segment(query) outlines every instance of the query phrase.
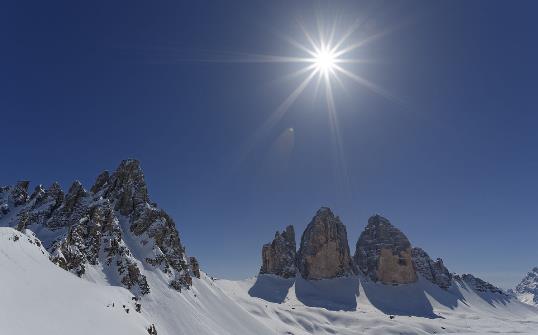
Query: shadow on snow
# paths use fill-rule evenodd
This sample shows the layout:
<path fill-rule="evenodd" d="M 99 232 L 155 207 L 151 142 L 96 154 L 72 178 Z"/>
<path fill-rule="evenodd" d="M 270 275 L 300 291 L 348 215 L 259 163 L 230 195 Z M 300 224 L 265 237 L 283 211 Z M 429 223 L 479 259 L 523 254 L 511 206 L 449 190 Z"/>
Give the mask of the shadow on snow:
<path fill-rule="evenodd" d="M 426 280 L 421 278 L 417 283 L 402 285 L 387 285 L 373 282 L 361 276 L 344 277 L 327 280 L 306 280 L 301 277 L 286 279 L 271 275 L 260 275 L 248 292 L 250 296 L 260 298 L 273 303 L 283 303 L 286 299 L 291 288 L 294 287 L 295 295 L 300 302 L 309 307 L 318 307 L 333 311 L 355 311 L 358 307 L 359 296 L 363 294 L 370 304 L 385 314 L 391 315 L 424 317 L 433 319 L 442 317 L 435 314 L 431 299 L 453 310 L 460 303 L 468 305 L 458 285 L 454 284 L 447 290 L 442 289 Z M 481 298 L 495 308 L 495 303 L 507 304 L 511 298 L 498 294 L 479 292 L 463 284 L 462 289 L 475 292 Z"/>

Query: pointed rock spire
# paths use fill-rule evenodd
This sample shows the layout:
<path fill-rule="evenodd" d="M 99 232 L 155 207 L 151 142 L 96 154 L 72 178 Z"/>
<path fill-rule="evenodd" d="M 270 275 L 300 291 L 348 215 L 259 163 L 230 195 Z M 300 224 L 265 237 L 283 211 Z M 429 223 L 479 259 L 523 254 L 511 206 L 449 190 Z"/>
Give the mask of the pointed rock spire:
<path fill-rule="evenodd" d="M 15 207 L 25 204 L 29 199 L 28 194 L 28 190 L 30 182 L 26 180 L 22 180 L 24 181 L 18 181 L 16 185 L 13 188 L 10 195 L 10 198 L 13 203 Z"/>
<path fill-rule="evenodd" d="M 277 231 L 272 242 L 273 243 L 265 244 L 262 249 L 262 265 L 260 270 L 260 274 L 274 274 L 286 278 L 295 277 L 296 273 L 296 267 L 295 263 L 296 253 L 296 249 L 295 234 L 293 226 L 290 225 L 281 233 Z"/>
<path fill-rule="evenodd" d="M 105 170 L 97 177 L 96 181 L 92 187 L 90 191 L 95 194 L 102 190 L 105 185 L 107 185 L 108 182 L 110 178 L 109 172 L 106 170 Z"/>
<path fill-rule="evenodd" d="M 411 244 L 405 235 L 398 229 L 391 224 L 389 220 L 379 215 L 374 215 L 368 219 L 368 224 L 363 232 L 362 232 L 356 245 L 356 252 L 354 258 L 356 264 L 360 271 L 374 281 L 380 281 L 387 284 L 402 284 L 416 282 L 417 276 L 412 261 Z"/>
<path fill-rule="evenodd" d="M 131 159 L 121 161 L 119 166 L 106 182 L 108 186 L 104 196 L 113 200 L 116 205 L 116 210 L 119 210 L 122 215 L 128 215 L 132 213 L 138 205 L 142 205 L 149 201 L 148 194 L 143 172 L 140 167 L 139 161 Z M 103 182 L 105 175 L 101 174 L 96 182 L 96 184 Z"/>
<path fill-rule="evenodd" d="M 77 180 L 78 181 L 73 182 L 66 196 L 65 197 L 65 203 L 64 208 L 67 212 L 71 212 L 74 208 L 79 202 L 81 198 L 82 198 L 86 195 L 86 191 L 83 187 L 81 183 Z"/>
<path fill-rule="evenodd" d="M 339 277 L 354 274 L 354 267 L 350 255 L 346 228 L 337 216 L 336 217 L 328 207 L 322 207 L 317 212 L 303 233 L 301 240 L 300 248 L 297 255 L 297 266 L 303 278 L 308 279 L 322 279 Z"/>

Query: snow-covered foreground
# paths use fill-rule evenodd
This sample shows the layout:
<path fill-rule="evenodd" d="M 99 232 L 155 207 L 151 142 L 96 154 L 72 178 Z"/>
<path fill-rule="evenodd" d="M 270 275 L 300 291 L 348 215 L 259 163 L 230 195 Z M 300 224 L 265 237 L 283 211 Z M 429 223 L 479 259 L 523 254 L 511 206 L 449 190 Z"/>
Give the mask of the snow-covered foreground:
<path fill-rule="evenodd" d="M 148 334 L 147 329 L 151 324 L 155 325 L 159 335 L 194 334 L 206 335 L 221 334 L 227 335 L 246 334 L 274 334 L 274 332 L 251 315 L 214 285 L 214 281 L 203 273 L 202 279 L 195 279 L 193 287 L 180 293 L 169 288 L 158 272 L 145 270 L 153 292 L 141 298 L 141 313 L 136 312 L 132 293 L 124 288 L 100 281 L 98 277 L 91 278 L 97 282 L 90 282 L 62 269 L 50 261 L 48 252 L 40 246 L 40 242 L 27 230 L 25 235 L 11 228 L 0 227 L 0 334 L 23 335 L 87 335 L 102 334 L 106 335 L 141 334 Z"/>
<path fill-rule="evenodd" d="M 49 261 L 47 252 L 29 230 L 26 235 L 11 228 L 0 228 L 0 333 L 19 335 L 50 334 L 58 335 L 65 334 L 148 334 L 147 328 L 154 323 L 159 335 L 205 335 L 296 334 L 424 334 L 453 333 L 464 334 L 511 333 L 538 334 L 538 309 L 531 307 L 499 294 L 476 292 L 458 283 L 446 291 L 424 280 L 412 285 L 390 286 L 368 282 L 359 277 L 352 277 L 320 281 L 288 280 L 266 275 L 242 281 L 214 280 L 203 274 L 201 279 L 194 279 L 192 288 L 180 293 L 170 289 L 159 272 L 143 270 L 153 290 L 141 298 L 141 313 L 136 311 L 132 293 L 126 289 L 103 282 L 97 277 L 82 279 L 62 269 Z"/>
<path fill-rule="evenodd" d="M 34 241 L 39 241 L 10 228 L 0 228 L 0 325 L 2 334 L 93 334 L 147 334 L 146 329 L 151 323 L 144 314 L 135 312 L 131 292 L 119 287 L 97 285 L 81 279 L 50 262 L 48 258 L 48 253 Z M 125 312 L 128 307 L 129 313 Z"/>
<path fill-rule="evenodd" d="M 509 333 L 538 334 L 538 309 L 527 305 L 503 295 L 477 292 L 464 285 L 456 284 L 446 291 L 422 279 L 416 284 L 393 286 L 373 283 L 360 277 L 353 277 L 315 281 L 284 279 L 269 275 L 264 275 L 243 281 L 218 280 L 216 284 L 259 320 L 279 334 L 437 334 L 441 333 L 474 334 L 505 334 Z"/>

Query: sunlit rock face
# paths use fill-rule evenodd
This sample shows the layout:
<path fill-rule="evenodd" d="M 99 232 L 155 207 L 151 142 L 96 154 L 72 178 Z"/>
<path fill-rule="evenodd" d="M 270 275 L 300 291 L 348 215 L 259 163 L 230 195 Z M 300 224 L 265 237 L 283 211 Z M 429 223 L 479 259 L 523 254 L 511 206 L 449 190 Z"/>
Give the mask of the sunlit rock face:
<path fill-rule="evenodd" d="M 338 217 L 334 215 L 330 209 L 326 207 L 321 207 L 316 214 L 303 233 L 300 246 L 297 257 L 297 266 L 303 278 L 308 279 L 323 279 L 339 277 L 354 274 L 354 267 L 350 255 L 346 229 Z"/>
<path fill-rule="evenodd" d="M 272 242 L 264 245 L 262 248 L 262 266 L 260 270 L 260 274 L 274 274 L 286 278 L 295 277 L 296 273 L 296 267 L 295 263 L 296 255 L 296 249 L 295 234 L 293 226 L 290 225 L 281 233 L 277 231 Z"/>
<path fill-rule="evenodd" d="M 411 244 L 405 235 L 398 229 L 391 224 L 389 220 L 379 215 L 375 215 L 369 218 L 368 224 L 363 232 L 362 232 L 356 245 L 356 251 L 354 260 L 359 270 L 373 281 L 379 281 L 386 284 L 403 284 L 412 283 L 417 280 L 417 275 L 413 266 Z"/>
<path fill-rule="evenodd" d="M 412 257 L 414 265 L 416 270 L 420 275 L 426 279 L 442 288 L 446 289 L 451 286 L 452 280 L 452 276 L 448 269 L 444 265 L 442 258 L 438 258 L 434 262 L 427 253 L 422 249 L 416 247 L 412 249 Z"/>
<path fill-rule="evenodd" d="M 200 277 L 199 262 L 194 258 L 188 259 L 173 220 L 169 215 L 150 200 L 143 172 L 137 160 L 130 159 L 122 161 L 116 170 L 111 174 L 106 171 L 100 174 L 90 191 L 85 190 L 80 182 L 75 181 L 65 195 L 58 183 L 54 183 L 47 190 L 41 185 L 36 186 L 32 194 L 28 196 L 29 181 L 23 181 L 14 186 L 0 187 L 0 226 L 15 227 L 19 230 L 30 229 L 36 232 L 51 255 L 51 260 L 63 268 L 81 277 L 86 275 L 90 266 L 102 272 L 109 282 L 119 283 L 136 294 L 146 294 L 151 291 L 143 270 L 161 271 L 171 287 L 177 290 L 189 287 L 192 283 L 192 276 Z M 138 264 L 145 264 L 143 269 Z M 143 256 L 137 259 L 135 255 Z"/>

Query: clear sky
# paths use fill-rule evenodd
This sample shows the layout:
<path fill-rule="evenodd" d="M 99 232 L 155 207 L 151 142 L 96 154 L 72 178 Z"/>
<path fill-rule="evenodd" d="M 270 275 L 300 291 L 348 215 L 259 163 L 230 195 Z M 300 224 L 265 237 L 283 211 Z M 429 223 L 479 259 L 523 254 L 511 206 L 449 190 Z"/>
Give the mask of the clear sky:
<path fill-rule="evenodd" d="M 1 172 L 0 184 L 12 184 L 20 178 L 47 185 L 57 179 L 66 189 L 75 178 L 89 188 L 101 170 L 113 170 L 123 158 L 140 159 L 152 199 L 173 216 L 189 253 L 197 256 L 206 272 L 219 277 L 244 278 L 259 271 L 261 245 L 271 240 L 276 230 L 293 223 L 299 236 L 319 206 L 330 206 L 347 226 L 351 252 L 370 215 L 381 212 L 406 233 L 413 244 L 424 248 L 433 257 L 442 257 L 451 271 L 471 272 L 503 287 L 511 287 L 532 267 L 538 265 L 538 117 L 536 99 L 538 95 L 538 26 L 536 2 L 454 1 L 343 2 L 237 1 L 125 1 L 67 2 L 21 1 L 1 5 L 0 24 L 2 39 L 0 93 Z M 303 79 L 285 76 L 299 68 L 298 64 L 247 62 L 254 54 L 301 55 L 301 51 L 286 41 L 284 35 L 306 44 L 299 22 L 315 33 L 316 13 L 324 23 L 338 18 L 338 32 L 344 31 L 356 18 L 367 22 L 350 37 L 351 42 L 386 32 L 353 52 L 368 63 L 349 64 L 349 69 L 387 91 L 390 99 L 344 77 L 332 87 L 342 149 L 338 152 L 324 96 L 310 84 L 280 119 L 262 134 L 259 129 Z"/>

